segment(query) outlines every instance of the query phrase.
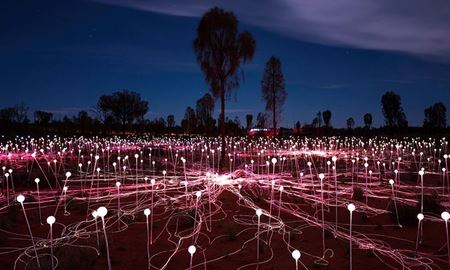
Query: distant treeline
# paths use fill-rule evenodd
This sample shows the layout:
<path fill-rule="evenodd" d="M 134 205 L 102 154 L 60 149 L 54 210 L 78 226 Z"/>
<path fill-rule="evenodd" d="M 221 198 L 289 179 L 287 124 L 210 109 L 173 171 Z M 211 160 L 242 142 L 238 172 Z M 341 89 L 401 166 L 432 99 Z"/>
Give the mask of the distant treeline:
<path fill-rule="evenodd" d="M 142 99 L 138 93 L 126 90 L 122 90 L 108 95 L 101 96 L 95 106 L 89 111 L 81 111 L 73 117 L 65 116 L 57 120 L 51 112 L 38 110 L 32 113 L 31 121 L 29 109 L 23 102 L 12 107 L 0 109 L 0 134 L 9 136 L 18 135 L 36 135 L 57 134 L 62 136 L 81 135 L 97 135 L 101 136 L 140 134 L 199 134 L 209 136 L 216 136 L 220 133 L 218 125 L 220 117 L 214 120 L 213 115 L 215 99 L 208 93 L 197 100 L 195 108 L 187 107 L 183 118 L 178 125 L 173 114 L 151 120 L 144 118 L 148 111 L 148 102 Z M 332 112 L 328 110 L 317 113 L 311 122 L 303 125 L 298 120 L 292 127 L 282 128 L 281 135 L 308 135 L 312 136 L 333 135 L 395 135 L 426 136 L 430 135 L 449 134 L 450 130 L 447 125 L 446 108 L 440 101 L 424 109 L 424 121 L 422 127 L 408 127 L 408 121 L 401 105 L 401 98 L 393 92 L 386 92 L 381 99 L 382 109 L 385 120 L 385 126 L 378 128 L 372 126 L 373 118 L 371 114 L 367 113 L 361 116 L 364 124 L 362 127 L 355 127 L 355 121 L 353 117 L 349 117 L 346 121 L 346 128 L 336 129 L 332 127 Z M 247 114 L 242 124 L 238 116 L 233 119 L 225 118 L 225 125 L 226 135 L 244 136 L 252 128 L 270 128 L 267 114 L 262 112 L 257 114 L 255 122 L 252 114 Z"/>

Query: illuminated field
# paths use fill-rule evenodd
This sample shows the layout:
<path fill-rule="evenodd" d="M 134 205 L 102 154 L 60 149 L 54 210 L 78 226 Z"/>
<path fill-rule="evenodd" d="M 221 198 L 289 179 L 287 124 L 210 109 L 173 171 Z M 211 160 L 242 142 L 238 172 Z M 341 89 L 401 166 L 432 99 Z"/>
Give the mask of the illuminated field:
<path fill-rule="evenodd" d="M 70 269 L 294 269 L 388 269 L 448 269 L 450 263 L 447 228 L 449 196 L 448 159 L 448 143 L 445 138 L 431 139 L 408 138 L 402 139 L 377 138 L 363 139 L 349 137 L 273 139 L 228 138 L 225 160 L 220 153 L 220 140 L 202 137 L 180 138 L 173 137 L 120 139 L 46 137 L 33 139 L 21 138 L 3 143 L 0 158 L 3 171 L 0 222 L 0 264 L 6 269 Z"/>

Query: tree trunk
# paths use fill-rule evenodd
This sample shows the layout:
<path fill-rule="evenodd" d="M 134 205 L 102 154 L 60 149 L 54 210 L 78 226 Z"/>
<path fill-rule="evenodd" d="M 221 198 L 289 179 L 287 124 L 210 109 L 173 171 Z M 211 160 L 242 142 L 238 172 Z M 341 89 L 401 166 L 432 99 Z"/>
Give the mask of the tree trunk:
<path fill-rule="evenodd" d="M 222 82 L 221 87 L 221 120 L 221 135 L 222 139 L 221 152 L 221 160 L 222 164 L 224 164 L 225 158 L 225 148 L 226 144 L 225 139 L 225 92 L 224 85 Z"/>
<path fill-rule="evenodd" d="M 273 75 L 272 86 L 272 96 L 273 114 L 273 132 L 274 132 L 273 136 L 276 137 L 276 104 L 275 87 L 275 79 Z"/>

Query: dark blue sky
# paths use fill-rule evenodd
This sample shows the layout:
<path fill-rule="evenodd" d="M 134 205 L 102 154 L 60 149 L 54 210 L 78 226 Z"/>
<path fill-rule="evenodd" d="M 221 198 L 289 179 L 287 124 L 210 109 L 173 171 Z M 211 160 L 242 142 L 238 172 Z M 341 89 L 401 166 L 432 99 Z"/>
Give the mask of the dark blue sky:
<path fill-rule="evenodd" d="M 56 115 L 73 114 L 80 110 L 90 110 L 100 96 L 124 88 L 139 92 L 150 104 L 149 118 L 164 117 L 174 113 L 178 124 L 187 106 L 195 106 L 195 101 L 208 90 L 193 53 L 192 44 L 200 14 L 210 6 L 203 1 L 187 1 L 166 7 L 160 0 L 144 4 L 140 1 L 126 2 L 115 0 L 114 5 L 89 1 L 33 1 L 7 0 L 0 3 L 0 107 L 11 106 L 23 100 L 32 110 L 38 109 L 53 111 Z M 343 128 L 346 118 L 353 116 L 357 125 L 362 125 L 362 114 L 372 112 L 376 127 L 383 123 L 380 101 L 381 95 L 389 89 L 401 95 L 404 109 L 411 125 L 422 125 L 424 107 L 441 100 L 450 109 L 450 55 L 443 45 L 450 45 L 444 36 L 424 37 L 427 43 L 421 43 L 422 30 L 420 23 L 411 26 L 412 34 L 418 40 L 407 38 L 398 40 L 375 33 L 363 37 L 350 34 L 367 30 L 355 29 L 352 33 L 343 32 L 335 39 L 337 31 L 309 21 L 290 29 L 280 21 L 272 20 L 270 12 L 248 15 L 252 7 L 248 4 L 243 7 L 225 4 L 226 8 L 232 9 L 241 21 L 240 28 L 250 31 L 257 40 L 256 54 L 252 63 L 244 67 L 245 80 L 227 104 L 229 118 L 238 115 L 243 123 L 248 112 L 255 115 L 265 108 L 261 99 L 260 82 L 265 61 L 273 54 L 282 60 L 288 94 L 282 123 L 290 127 L 298 119 L 302 124 L 311 122 L 317 112 L 329 109 L 333 112 L 332 125 Z M 403 37 L 401 29 L 396 35 L 388 25 L 377 25 L 377 31 Z M 438 21 L 444 30 L 450 28 L 445 22 Z M 347 32 L 349 27 L 344 23 L 340 26 Z M 305 30 L 321 33 L 315 36 Z M 290 15 L 297 20 L 300 15 Z"/>

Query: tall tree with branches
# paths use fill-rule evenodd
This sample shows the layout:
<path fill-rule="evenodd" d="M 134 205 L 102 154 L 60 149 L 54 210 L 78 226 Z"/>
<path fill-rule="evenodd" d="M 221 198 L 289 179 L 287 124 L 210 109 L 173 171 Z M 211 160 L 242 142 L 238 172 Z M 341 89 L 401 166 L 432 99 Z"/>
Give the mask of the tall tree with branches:
<path fill-rule="evenodd" d="M 272 117 L 272 127 L 276 133 L 277 125 L 277 121 L 281 116 L 282 108 L 284 104 L 287 94 L 285 87 L 284 76 L 282 70 L 281 63 L 280 59 L 273 56 L 271 56 L 266 64 L 261 83 L 262 96 L 264 101 L 266 102 L 266 111 L 270 112 Z"/>
<path fill-rule="evenodd" d="M 232 90 L 237 88 L 242 77 L 241 64 L 248 62 L 253 58 L 256 46 L 256 42 L 252 35 L 248 32 L 238 32 L 238 21 L 233 13 L 217 7 L 214 7 L 205 13 L 201 19 L 197 29 L 197 36 L 193 42 L 193 46 L 197 60 L 205 77 L 205 81 L 209 85 L 212 95 L 216 98 L 220 98 L 221 111 L 220 118 L 220 128 L 222 139 L 221 152 L 222 160 L 225 160 L 225 149 L 226 145 L 225 134 L 225 100 Z"/>

